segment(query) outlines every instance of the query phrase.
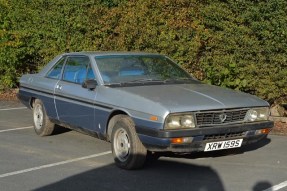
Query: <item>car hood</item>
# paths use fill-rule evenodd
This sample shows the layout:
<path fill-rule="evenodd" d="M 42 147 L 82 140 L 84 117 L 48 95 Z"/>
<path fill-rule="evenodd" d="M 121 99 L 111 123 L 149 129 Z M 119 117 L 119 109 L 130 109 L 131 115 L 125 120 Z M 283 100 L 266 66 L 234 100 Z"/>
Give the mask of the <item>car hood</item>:
<path fill-rule="evenodd" d="M 126 95 L 132 99 L 133 97 L 142 98 L 145 100 L 148 100 L 156 105 L 160 105 L 165 108 L 171 113 L 178 112 L 192 111 L 209 110 L 223 109 L 236 108 L 249 107 L 268 106 L 267 102 L 256 97 L 245 93 L 215 86 L 204 84 L 176 84 L 174 85 L 154 85 L 146 86 L 124 87 L 119 88 L 120 91 L 124 91 Z"/>

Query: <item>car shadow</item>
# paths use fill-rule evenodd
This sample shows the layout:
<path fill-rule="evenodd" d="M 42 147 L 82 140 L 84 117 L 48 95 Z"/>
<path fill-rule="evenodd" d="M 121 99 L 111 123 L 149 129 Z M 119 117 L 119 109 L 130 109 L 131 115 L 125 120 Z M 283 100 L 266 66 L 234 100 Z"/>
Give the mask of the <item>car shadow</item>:
<path fill-rule="evenodd" d="M 55 127 L 52 133 L 52 136 L 63 134 L 68 132 L 73 131 L 71 129 L 63 127 L 59 125 L 55 125 Z"/>
<path fill-rule="evenodd" d="M 191 191 L 224 191 L 224 187 L 219 176 L 215 170 L 208 166 L 203 166 L 167 160 L 160 160 L 151 164 L 146 168 L 139 170 L 123 170 L 118 168 L 113 164 L 101 167 L 64 179 L 52 184 L 36 189 L 36 191 L 61 190 L 77 191 L 79 190 L 120 191 L 141 191 L 145 190 L 168 191 L 180 190 L 183 191 L 187 190 Z"/>
<path fill-rule="evenodd" d="M 156 160 L 146 164 L 144 168 L 139 170 L 124 170 L 119 168 L 114 164 L 98 167 L 88 171 L 60 180 L 57 182 L 35 189 L 35 191 L 50 191 L 67 190 L 72 191 L 85 190 L 114 191 L 147 191 L 145 190 L 168 191 L 180 190 L 183 191 L 223 191 L 225 190 L 223 182 L 216 170 L 211 167 L 206 165 L 192 164 L 186 161 L 172 160 L 168 158 L 161 158 L 160 160 Z M 258 149 L 270 143 L 270 139 L 266 139 L 257 143 L 237 149 L 202 153 L 195 153 L 187 155 L 170 155 L 173 157 L 177 158 L 181 157 L 189 159 L 204 157 L 219 157 L 225 155 L 238 154 Z M 270 183 L 266 181 L 262 182 L 258 182 L 254 185 L 253 190 L 258 191 L 271 187 Z"/>
<path fill-rule="evenodd" d="M 271 190 L 270 187 L 271 189 L 272 185 L 269 181 L 260 181 L 262 182 L 258 182 L 255 186 L 254 184 L 253 189 L 252 191 L 263 191 L 267 189 Z"/>

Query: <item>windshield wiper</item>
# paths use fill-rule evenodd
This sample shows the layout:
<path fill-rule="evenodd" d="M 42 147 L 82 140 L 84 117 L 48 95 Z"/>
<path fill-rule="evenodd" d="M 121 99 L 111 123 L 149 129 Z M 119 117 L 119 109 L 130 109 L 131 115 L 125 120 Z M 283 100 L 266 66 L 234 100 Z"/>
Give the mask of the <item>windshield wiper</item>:
<path fill-rule="evenodd" d="M 122 85 L 122 83 L 106 83 L 108 84 L 104 84 L 104 86 L 113 87 L 123 86 Z"/>
<path fill-rule="evenodd" d="M 161 83 L 159 84 L 165 83 L 164 80 L 152 79 L 144 78 L 146 79 L 138 79 L 125 82 L 111 83 L 105 84 L 105 86 L 114 87 L 130 86 L 137 85 L 143 85 L 147 83 L 154 83 L 152 84 Z"/>
<path fill-rule="evenodd" d="M 179 83 L 190 82 L 194 82 L 198 81 L 192 78 L 172 78 L 164 80 L 165 83 Z"/>
<path fill-rule="evenodd" d="M 140 79 L 137 79 L 126 82 L 126 83 L 130 83 L 145 82 L 164 82 L 164 80 L 155 79 L 149 78 L 144 78 Z"/>
<path fill-rule="evenodd" d="M 129 81 L 123 82 L 111 83 L 105 84 L 105 86 L 114 87 L 132 86 L 135 85 L 143 85 L 147 83 L 154 84 L 163 84 L 168 83 L 166 84 L 173 83 L 181 83 L 192 82 L 196 83 L 198 81 L 192 78 L 172 78 L 163 80 L 159 79 L 145 78 L 141 78 L 143 79 L 137 79 Z"/>

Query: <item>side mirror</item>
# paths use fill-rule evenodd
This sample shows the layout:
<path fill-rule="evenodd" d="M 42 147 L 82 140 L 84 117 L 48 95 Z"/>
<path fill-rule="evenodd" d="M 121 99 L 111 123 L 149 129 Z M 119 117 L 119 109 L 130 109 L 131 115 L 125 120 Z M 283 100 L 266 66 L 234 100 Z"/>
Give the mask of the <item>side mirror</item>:
<path fill-rule="evenodd" d="M 96 89 L 96 87 L 98 84 L 96 80 L 92 79 L 87 79 L 89 80 L 85 80 L 82 85 L 83 88 L 88 88 L 86 89 L 92 90 Z"/>

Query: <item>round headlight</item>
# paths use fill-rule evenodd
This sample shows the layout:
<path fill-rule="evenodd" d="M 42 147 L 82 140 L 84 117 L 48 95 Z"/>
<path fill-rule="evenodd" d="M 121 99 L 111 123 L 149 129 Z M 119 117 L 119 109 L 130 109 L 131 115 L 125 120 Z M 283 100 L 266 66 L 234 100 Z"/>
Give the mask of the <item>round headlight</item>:
<path fill-rule="evenodd" d="M 180 123 L 181 121 L 181 125 L 184 127 L 194 127 L 195 125 L 194 124 L 193 117 L 188 115 L 186 115 L 182 117 Z"/>
<path fill-rule="evenodd" d="M 252 109 L 248 111 L 246 115 L 246 119 L 249 121 L 255 121 L 256 120 L 258 115 L 257 111 L 256 111 Z"/>

